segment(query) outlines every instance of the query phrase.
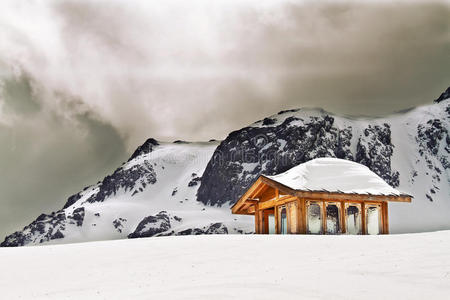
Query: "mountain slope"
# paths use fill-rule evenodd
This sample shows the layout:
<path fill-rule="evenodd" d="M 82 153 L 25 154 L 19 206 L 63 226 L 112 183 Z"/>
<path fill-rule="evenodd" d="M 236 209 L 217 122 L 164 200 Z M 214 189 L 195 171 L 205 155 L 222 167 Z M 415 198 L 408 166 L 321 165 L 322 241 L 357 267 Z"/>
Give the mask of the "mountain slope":
<path fill-rule="evenodd" d="M 365 165 L 394 187 L 415 197 L 412 204 L 390 204 L 390 232 L 415 232 L 450 228 L 450 100 L 444 99 L 449 92 L 444 92 L 432 105 L 424 106 L 383 118 L 367 119 L 336 116 L 319 109 L 304 109 L 285 111 L 233 132 L 223 142 L 189 143 L 180 141 L 173 143 L 161 143 L 153 139 L 148 140 L 136 150 L 128 161 L 102 181 L 70 197 L 62 209 L 56 212 L 41 215 L 29 225 L 7 237 L 1 246 L 19 246 L 46 243 L 57 243 L 170 235 L 225 233 L 248 233 L 253 231 L 253 217 L 231 215 L 229 208 L 256 179 L 260 174 L 271 175 L 283 172 L 299 164 L 318 157 L 335 157 L 355 161 Z"/>
<path fill-rule="evenodd" d="M 62 210 L 49 214 L 43 214 L 22 230 L 7 237 L 1 246 L 21 246 L 30 244 L 72 242 L 168 235 L 206 234 L 221 233 L 237 233 L 252 232 L 254 226 L 250 217 L 230 216 L 230 211 L 204 205 L 197 201 L 195 197 L 203 171 L 217 145 L 217 142 L 201 143 L 161 143 L 150 139 L 140 146 L 127 162 L 98 184 L 86 188 L 81 192 L 70 197 Z"/>

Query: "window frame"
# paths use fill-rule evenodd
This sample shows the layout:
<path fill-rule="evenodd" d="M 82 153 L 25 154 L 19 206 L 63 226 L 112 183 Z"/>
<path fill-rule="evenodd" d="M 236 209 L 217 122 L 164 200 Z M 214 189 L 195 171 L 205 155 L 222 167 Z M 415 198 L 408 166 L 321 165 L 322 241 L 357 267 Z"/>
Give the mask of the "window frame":
<path fill-rule="evenodd" d="M 324 221 L 325 227 L 323 231 L 325 235 L 337 235 L 342 234 L 343 230 L 341 206 L 341 203 L 336 201 L 325 201 L 325 204 L 323 209 L 323 213 L 325 222 Z M 330 205 L 334 205 L 337 207 L 338 211 L 338 230 L 336 234 L 328 233 L 328 229 L 327 218 L 328 214 L 327 213 L 327 207 Z"/>
<path fill-rule="evenodd" d="M 354 202 L 346 202 L 344 206 L 345 211 L 344 212 L 344 218 L 345 234 L 350 235 L 348 228 L 348 209 L 350 206 L 354 206 L 358 207 L 359 211 L 359 215 L 360 231 L 355 235 L 360 235 L 364 234 L 363 225 L 363 216 L 361 216 L 365 213 L 362 209 L 362 203 Z"/>
<path fill-rule="evenodd" d="M 306 234 L 320 235 L 324 234 L 325 227 L 324 226 L 324 201 L 316 200 L 306 200 L 305 207 L 305 214 Z M 312 203 L 319 205 L 320 210 L 320 232 L 318 233 L 311 233 L 309 230 L 309 218 L 308 213 L 309 207 L 311 204 Z"/>
<path fill-rule="evenodd" d="M 384 234 L 383 233 L 383 223 L 382 208 L 382 204 L 380 203 L 371 202 L 367 202 L 364 204 L 365 224 L 365 230 L 364 234 L 367 235 L 369 235 L 368 230 L 369 230 L 368 225 L 368 213 L 367 215 L 368 208 L 375 207 L 377 208 L 378 212 L 378 219 L 379 231 L 378 235 Z"/>

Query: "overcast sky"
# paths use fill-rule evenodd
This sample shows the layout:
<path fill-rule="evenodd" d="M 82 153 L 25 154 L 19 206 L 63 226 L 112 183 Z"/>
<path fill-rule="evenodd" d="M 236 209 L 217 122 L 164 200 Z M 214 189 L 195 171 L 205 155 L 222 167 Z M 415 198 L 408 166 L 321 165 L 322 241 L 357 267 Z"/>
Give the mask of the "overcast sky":
<path fill-rule="evenodd" d="M 60 209 L 67 197 L 89 184 L 95 183 L 125 160 L 136 147 L 150 137 L 162 140 L 204 140 L 224 138 L 229 132 L 284 109 L 303 107 L 321 107 L 331 112 L 354 115 L 383 115 L 410 107 L 429 103 L 450 85 L 450 6 L 448 2 L 416 1 L 383 2 L 252 1 L 29 1 L 2 1 L 0 8 L 0 238 L 30 222 L 40 213 Z"/>

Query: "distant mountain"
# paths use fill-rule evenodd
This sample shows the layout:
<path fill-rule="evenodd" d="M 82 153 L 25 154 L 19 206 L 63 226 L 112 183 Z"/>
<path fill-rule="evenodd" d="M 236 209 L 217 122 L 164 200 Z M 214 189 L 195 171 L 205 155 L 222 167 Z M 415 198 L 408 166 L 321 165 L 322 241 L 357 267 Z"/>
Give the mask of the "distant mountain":
<path fill-rule="evenodd" d="M 414 196 L 412 204 L 390 204 L 390 222 L 391 232 L 404 232 L 423 231 L 450 228 L 450 113 L 449 88 L 432 105 L 424 106 L 383 118 L 359 119 L 334 115 L 320 109 L 300 109 L 281 112 L 232 133 L 222 142 L 191 143 L 180 141 L 165 143 L 150 139 L 137 149 L 128 161 L 100 182 L 70 197 L 62 209 L 50 214 L 43 214 L 22 230 L 7 236 L 1 246 L 19 246 L 46 243 L 60 243 L 169 235 L 232 233 L 251 233 L 254 227 L 252 217 L 231 215 L 229 208 L 260 174 L 272 175 L 317 157 L 335 157 L 355 161 L 366 165 L 391 185 Z"/>

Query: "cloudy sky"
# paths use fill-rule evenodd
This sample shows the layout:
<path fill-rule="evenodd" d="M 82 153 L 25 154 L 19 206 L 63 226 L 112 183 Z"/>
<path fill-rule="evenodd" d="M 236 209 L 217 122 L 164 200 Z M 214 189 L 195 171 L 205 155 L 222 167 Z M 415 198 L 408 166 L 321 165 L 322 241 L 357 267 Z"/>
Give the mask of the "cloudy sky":
<path fill-rule="evenodd" d="M 40 213 L 59 209 L 67 197 L 89 184 L 96 182 L 126 159 L 132 151 L 149 137 L 170 141 L 176 139 L 197 140 L 222 139 L 231 131 L 284 109 L 311 106 L 342 114 L 379 116 L 410 107 L 429 103 L 450 85 L 450 2 L 414 1 L 364 1 L 359 2 L 337 1 L 151 1 L 32 1 L 12 0 L 0 3 L 0 238 L 30 222 Z"/>

